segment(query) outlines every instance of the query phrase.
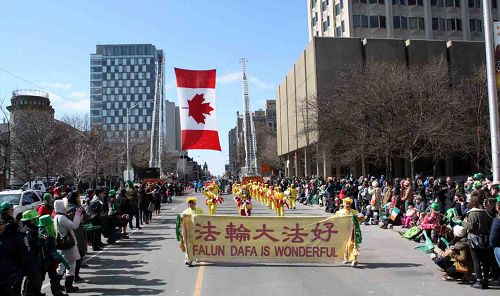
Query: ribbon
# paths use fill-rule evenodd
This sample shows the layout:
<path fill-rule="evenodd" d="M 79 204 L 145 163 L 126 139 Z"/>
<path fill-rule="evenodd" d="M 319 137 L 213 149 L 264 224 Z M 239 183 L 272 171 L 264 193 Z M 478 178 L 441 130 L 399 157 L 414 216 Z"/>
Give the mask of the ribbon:
<path fill-rule="evenodd" d="M 359 222 L 357 216 L 353 215 L 352 216 L 353 221 L 354 225 L 354 228 L 355 242 L 357 245 L 361 244 L 362 240 L 362 236 L 360 227 Z"/>

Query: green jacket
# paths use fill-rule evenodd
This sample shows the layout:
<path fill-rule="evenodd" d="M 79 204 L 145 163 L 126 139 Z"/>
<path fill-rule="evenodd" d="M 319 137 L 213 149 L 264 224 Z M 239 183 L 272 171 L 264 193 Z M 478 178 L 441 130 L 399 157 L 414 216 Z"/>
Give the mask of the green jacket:
<path fill-rule="evenodd" d="M 491 227 L 493 219 L 489 216 L 485 209 L 474 208 L 469 211 L 467 215 L 467 220 L 463 221 L 462 226 L 464 226 L 469 234 L 489 234 Z"/>

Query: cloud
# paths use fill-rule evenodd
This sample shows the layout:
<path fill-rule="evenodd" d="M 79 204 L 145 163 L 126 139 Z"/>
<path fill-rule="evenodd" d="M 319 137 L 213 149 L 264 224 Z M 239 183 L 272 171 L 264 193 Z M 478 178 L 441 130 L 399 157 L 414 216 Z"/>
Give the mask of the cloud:
<path fill-rule="evenodd" d="M 172 80 L 168 81 L 165 84 L 165 90 L 174 90 L 176 87 L 176 81 Z"/>
<path fill-rule="evenodd" d="M 274 89 L 275 87 L 274 85 L 266 83 L 254 76 L 249 76 L 249 82 L 256 86 L 257 86 L 257 88 L 262 90 L 265 89 Z"/>
<path fill-rule="evenodd" d="M 73 98 L 81 99 L 83 98 L 87 98 L 88 96 L 87 92 L 83 91 L 74 91 L 70 93 L 70 97 Z"/>
<path fill-rule="evenodd" d="M 232 72 L 218 77 L 217 80 L 218 83 L 230 83 L 238 81 L 242 80 L 241 79 L 241 72 L 237 71 L 238 72 Z"/>
<path fill-rule="evenodd" d="M 241 82 L 241 75 L 242 75 L 240 71 L 237 71 L 226 74 L 225 74 L 217 78 L 217 82 L 222 84 L 226 83 Z M 249 83 L 253 86 L 257 87 L 260 90 L 270 89 L 274 89 L 275 87 L 274 85 L 265 83 L 260 79 L 254 76 L 250 75 L 249 76 Z"/>
<path fill-rule="evenodd" d="M 64 89 L 68 90 L 72 88 L 72 85 L 68 83 L 52 82 L 39 82 L 38 85 L 48 88 L 51 88 Z"/>
<path fill-rule="evenodd" d="M 64 99 L 62 99 L 54 103 L 54 108 L 58 114 L 63 114 L 75 112 L 81 112 L 88 113 L 90 109 L 90 100 L 88 99 L 74 100 L 72 101 Z"/>

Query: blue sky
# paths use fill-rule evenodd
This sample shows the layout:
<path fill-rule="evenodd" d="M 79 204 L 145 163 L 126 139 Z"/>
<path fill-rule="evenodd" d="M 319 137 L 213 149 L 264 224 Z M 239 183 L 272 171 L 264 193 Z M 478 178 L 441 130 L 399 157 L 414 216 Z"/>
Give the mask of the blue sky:
<path fill-rule="evenodd" d="M 97 44 L 138 43 L 151 43 L 164 50 L 166 58 L 165 70 L 166 98 L 177 102 L 173 67 L 192 69 L 217 69 L 217 118 L 223 152 L 195 151 L 188 152 L 198 161 L 207 161 L 212 174 L 222 174 L 228 158 L 228 130 L 236 125 L 236 111 L 242 110 L 242 102 L 239 58 L 247 57 L 250 80 L 249 91 L 252 109 L 264 108 L 265 99 L 274 99 L 276 88 L 307 44 L 307 19 L 306 0 L 256 0 L 246 1 L 228 0 L 98 1 L 94 0 L 78 1 L 5 1 L 0 4 L 0 67 L 53 93 L 51 99 L 58 118 L 68 114 L 89 112 L 89 59 Z M 8 102 L 11 92 L 16 89 L 36 88 L 29 83 L 0 71 L 0 98 Z"/>

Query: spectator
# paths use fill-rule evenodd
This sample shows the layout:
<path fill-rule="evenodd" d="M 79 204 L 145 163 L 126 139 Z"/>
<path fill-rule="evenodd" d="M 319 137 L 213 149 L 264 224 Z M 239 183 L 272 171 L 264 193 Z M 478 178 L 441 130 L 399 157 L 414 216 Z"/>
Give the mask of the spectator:
<path fill-rule="evenodd" d="M 492 221 L 483 207 L 483 192 L 477 190 L 472 192 L 469 208 L 470 208 L 466 219 L 463 223 L 468 235 L 470 250 L 476 276 L 476 283 L 472 286 L 475 288 L 486 289 L 489 285 L 488 281 L 490 269 L 488 242 L 487 238 L 491 229 Z"/>
<path fill-rule="evenodd" d="M 76 191 L 71 191 L 67 196 L 68 201 L 67 208 L 68 209 L 67 214 L 68 219 L 74 221 L 75 216 L 78 209 L 82 208 L 82 221 L 78 227 L 74 232 L 76 238 L 76 242 L 80 257 L 80 259 L 76 261 L 75 270 L 75 277 L 74 281 L 77 282 L 83 281 L 82 280 L 79 275 L 80 273 L 81 263 L 83 259 L 87 253 L 87 246 L 88 244 L 85 231 L 83 225 L 85 222 L 85 212 L 81 206 L 80 198 Z"/>
<path fill-rule="evenodd" d="M 37 205 L 36 209 L 38 213 L 39 217 L 40 217 L 47 214 L 50 215 L 52 214 L 53 210 L 53 198 L 51 194 L 49 193 L 44 193 L 42 198 L 42 202 L 38 205 Z"/>
<path fill-rule="evenodd" d="M 89 222 L 94 226 L 98 227 L 92 231 L 91 237 L 92 243 L 92 247 L 93 251 L 97 251 L 101 250 L 104 246 L 101 240 L 101 237 L 103 225 L 104 198 L 105 192 L 103 189 L 99 188 L 95 190 L 95 194 L 90 203 L 88 209 Z"/>
<path fill-rule="evenodd" d="M 78 249 L 76 236 L 74 231 L 78 228 L 82 220 L 82 209 L 78 208 L 75 213 L 73 222 L 66 216 L 67 210 L 63 200 L 56 200 L 54 203 L 54 207 L 56 214 L 54 220 L 57 233 L 62 237 L 68 235 L 72 237 L 74 241 L 74 245 L 68 249 L 60 250 L 59 251 L 68 262 L 70 268 L 68 269 L 61 264 L 59 267 L 60 273 L 65 270 L 65 292 L 77 292 L 79 289 L 73 286 L 75 275 L 76 262 L 81 259 Z"/>

